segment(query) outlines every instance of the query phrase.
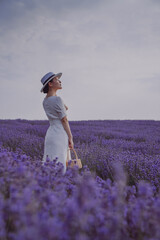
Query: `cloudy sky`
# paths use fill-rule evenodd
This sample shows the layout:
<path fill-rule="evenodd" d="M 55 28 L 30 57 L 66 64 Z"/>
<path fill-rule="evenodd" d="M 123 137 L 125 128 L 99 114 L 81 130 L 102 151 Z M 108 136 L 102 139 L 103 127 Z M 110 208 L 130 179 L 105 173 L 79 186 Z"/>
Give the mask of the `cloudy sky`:
<path fill-rule="evenodd" d="M 42 85 L 40 80 L 44 74 L 51 71 L 55 73 L 62 72 L 62 89 L 57 91 L 57 95 L 61 96 L 68 107 L 67 115 L 69 120 L 128 119 L 149 119 L 160 120 L 160 0 L 54 0 L 0 0 L 0 80 L 1 84 L 0 105 L 0 119 L 15 119 L 19 118 L 24 119 L 36 120 L 47 119 L 41 103 L 46 95 L 40 92 Z"/>

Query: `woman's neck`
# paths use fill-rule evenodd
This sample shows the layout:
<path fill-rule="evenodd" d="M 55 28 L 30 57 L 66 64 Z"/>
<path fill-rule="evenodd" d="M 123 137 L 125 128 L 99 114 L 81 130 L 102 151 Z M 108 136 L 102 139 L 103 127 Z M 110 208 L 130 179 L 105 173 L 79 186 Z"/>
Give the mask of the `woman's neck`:
<path fill-rule="evenodd" d="M 57 96 L 55 89 L 54 91 L 49 91 L 46 96 L 47 97 L 53 96 Z"/>
<path fill-rule="evenodd" d="M 54 96 L 58 96 L 56 95 L 51 94 L 53 95 L 51 95 L 47 94 L 46 97 Z"/>

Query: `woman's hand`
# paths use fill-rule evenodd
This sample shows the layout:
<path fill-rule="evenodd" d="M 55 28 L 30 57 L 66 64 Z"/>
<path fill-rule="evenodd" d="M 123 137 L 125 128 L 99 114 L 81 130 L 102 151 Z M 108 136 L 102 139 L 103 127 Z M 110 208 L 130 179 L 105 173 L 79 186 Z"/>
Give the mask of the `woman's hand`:
<path fill-rule="evenodd" d="M 73 138 L 71 136 L 68 140 L 70 150 L 71 149 L 75 148 L 74 147 Z"/>

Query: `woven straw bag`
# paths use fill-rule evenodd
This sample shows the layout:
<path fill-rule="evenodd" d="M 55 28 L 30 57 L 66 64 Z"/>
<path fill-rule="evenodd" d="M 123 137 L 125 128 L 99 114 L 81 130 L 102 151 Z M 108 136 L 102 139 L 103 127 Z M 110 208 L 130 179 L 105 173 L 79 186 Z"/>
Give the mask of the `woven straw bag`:
<path fill-rule="evenodd" d="M 78 166 L 78 168 L 82 168 L 82 166 L 81 159 L 78 159 L 77 153 L 76 153 L 75 149 L 67 149 L 69 150 L 73 150 L 74 153 L 76 157 L 76 159 L 71 159 L 67 159 L 66 163 L 66 167 L 71 167 Z M 71 154 L 70 157 L 71 158 Z"/>

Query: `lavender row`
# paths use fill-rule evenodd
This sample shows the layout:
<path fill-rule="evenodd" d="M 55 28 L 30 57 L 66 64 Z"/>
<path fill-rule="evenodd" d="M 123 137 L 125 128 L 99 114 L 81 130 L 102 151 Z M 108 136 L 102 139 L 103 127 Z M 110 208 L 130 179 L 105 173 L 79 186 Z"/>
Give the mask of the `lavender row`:
<path fill-rule="evenodd" d="M 97 120 L 95 121 L 71 121 L 70 124 L 73 135 L 75 147 L 79 158 L 81 158 L 83 164 L 88 166 L 90 170 L 103 179 L 107 179 L 109 178 L 114 181 L 113 167 L 111 166 L 117 161 L 121 163 L 127 175 L 127 185 L 136 185 L 141 180 L 149 181 L 158 191 L 160 184 L 160 180 L 159 176 L 160 168 L 160 121 L 144 120 Z M 43 153 L 44 141 L 45 134 L 49 126 L 48 121 L 33 121 L 17 119 L 18 120 L 0 120 L 0 140 L 3 146 L 11 151 L 17 151 L 24 153 L 33 158 L 37 158 L 41 161 Z M 75 157 L 72 151 L 72 158 Z"/>

